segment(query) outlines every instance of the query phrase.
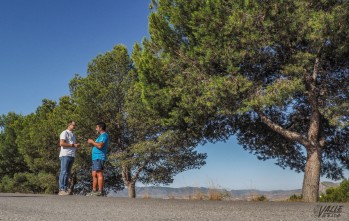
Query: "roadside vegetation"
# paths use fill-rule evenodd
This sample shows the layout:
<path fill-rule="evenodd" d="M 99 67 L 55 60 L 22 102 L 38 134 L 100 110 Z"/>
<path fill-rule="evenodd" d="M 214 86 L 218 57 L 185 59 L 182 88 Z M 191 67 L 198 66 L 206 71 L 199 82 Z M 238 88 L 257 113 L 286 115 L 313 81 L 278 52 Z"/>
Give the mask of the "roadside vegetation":
<path fill-rule="evenodd" d="M 326 190 L 326 193 L 320 195 L 320 202 L 349 202 L 349 179 L 346 179 L 342 181 L 338 187 L 331 187 Z"/>
<path fill-rule="evenodd" d="M 302 201 L 303 198 L 302 195 L 297 195 L 295 194 L 291 196 L 290 197 L 287 201 L 292 202 L 298 202 Z"/>
<path fill-rule="evenodd" d="M 263 195 L 258 195 L 260 196 L 256 196 L 252 198 L 252 201 L 260 201 L 258 202 L 268 201 L 267 197 L 266 197 Z"/>

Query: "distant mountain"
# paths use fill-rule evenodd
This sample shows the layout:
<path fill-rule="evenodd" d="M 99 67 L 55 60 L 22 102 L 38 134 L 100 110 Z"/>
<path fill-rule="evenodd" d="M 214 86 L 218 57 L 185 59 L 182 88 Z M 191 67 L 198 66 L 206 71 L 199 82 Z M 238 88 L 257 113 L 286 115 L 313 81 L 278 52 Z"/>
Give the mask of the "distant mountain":
<path fill-rule="evenodd" d="M 251 200 L 259 196 L 265 196 L 269 200 L 283 200 L 287 199 L 294 194 L 301 195 L 301 189 L 293 190 L 283 190 L 263 191 L 251 189 L 241 190 L 233 190 L 229 191 L 221 189 L 214 189 L 202 187 L 184 187 L 180 188 L 162 187 L 136 187 L 136 196 L 139 198 L 149 198 L 180 199 L 184 199 L 207 198 L 210 194 L 219 193 L 225 196 L 225 199 L 236 200 Z M 107 196 L 116 197 L 128 197 L 127 189 L 125 189 L 116 193 L 111 193 Z"/>
<path fill-rule="evenodd" d="M 297 195 L 301 195 L 302 191 L 301 189 L 289 190 L 277 190 L 267 191 L 263 191 L 252 189 L 248 190 L 231 190 L 232 195 L 231 195 L 233 199 L 238 200 L 238 199 L 245 200 L 252 200 L 257 197 L 260 196 L 264 196 L 269 200 L 273 201 L 284 200 L 288 199 L 291 196 L 295 194 Z"/>
<path fill-rule="evenodd" d="M 320 185 L 319 189 L 320 193 L 324 193 L 327 191 L 325 190 L 331 187 L 337 187 L 341 184 L 340 183 L 328 182 L 321 182 Z"/>
<path fill-rule="evenodd" d="M 200 187 L 202 188 L 194 187 L 183 187 L 179 188 L 163 187 L 151 186 L 153 187 L 136 187 L 136 196 L 142 198 L 142 197 L 161 198 L 184 198 L 199 192 L 206 193 L 208 192 L 208 188 Z M 124 190 L 114 193 L 108 194 L 111 196 L 124 197 L 128 197 L 128 191 L 129 190 L 125 189 Z"/>
<path fill-rule="evenodd" d="M 265 196 L 268 200 L 273 201 L 285 200 L 294 195 L 301 195 L 302 192 L 301 189 L 289 190 L 280 190 L 264 191 L 252 189 L 237 190 L 233 190 L 215 189 L 203 187 L 183 187 L 179 188 L 163 187 L 151 186 L 153 187 L 136 187 L 136 196 L 139 198 L 152 198 L 175 199 L 184 199 L 207 198 L 213 192 L 224 194 L 225 198 L 223 199 L 236 200 L 252 200 L 259 196 Z M 320 182 L 320 193 L 324 193 L 327 188 L 339 186 L 339 183 L 327 182 Z M 114 197 L 128 197 L 127 189 L 125 189 L 116 193 L 114 191 L 107 196 Z"/>

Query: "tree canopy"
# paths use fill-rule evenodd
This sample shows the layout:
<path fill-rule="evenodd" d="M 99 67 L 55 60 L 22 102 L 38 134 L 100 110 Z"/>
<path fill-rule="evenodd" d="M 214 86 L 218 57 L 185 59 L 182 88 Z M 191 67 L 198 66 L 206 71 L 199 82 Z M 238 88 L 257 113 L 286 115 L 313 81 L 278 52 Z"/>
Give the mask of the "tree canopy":
<path fill-rule="evenodd" d="M 84 135 L 85 139 L 89 136 L 93 135 L 94 128 L 96 121 L 104 121 L 107 125 L 107 131 L 111 137 L 109 159 L 111 166 L 121 174 L 125 185 L 128 189 L 130 197 L 135 197 L 135 182 L 159 184 L 158 183 L 168 184 L 173 181 L 172 177 L 178 173 L 188 169 L 200 167 L 204 162 L 205 154 L 200 154 L 195 151 L 193 146 L 184 146 L 179 142 L 175 142 L 177 137 L 173 135 L 162 126 L 158 116 L 152 110 L 148 109 L 143 105 L 139 88 L 135 79 L 136 75 L 131 60 L 125 47 L 121 45 L 116 45 L 112 51 L 99 55 L 89 64 L 87 76 L 85 77 L 77 76 L 71 81 L 70 86 L 73 99 L 77 106 L 75 114 L 79 117 L 80 126 L 79 133 Z"/>
<path fill-rule="evenodd" d="M 212 0 L 205 1 L 161 0 L 152 2 L 154 10 L 149 19 L 150 39 L 143 42 L 141 57 L 135 60 L 139 75 L 144 99 L 150 108 L 158 110 L 166 124 L 181 129 L 191 136 L 188 140 L 200 142 L 225 140 L 232 135 L 236 135 L 241 145 L 247 150 L 264 160 L 274 158 L 282 168 L 288 167 L 297 171 L 304 171 L 303 194 L 305 201 L 315 201 L 318 197 L 318 185 L 321 174 L 333 179 L 343 178 L 343 169 L 348 167 L 348 123 L 349 63 L 348 59 L 349 51 L 349 1 L 250 1 Z M 155 68 L 148 64 L 157 64 Z"/>

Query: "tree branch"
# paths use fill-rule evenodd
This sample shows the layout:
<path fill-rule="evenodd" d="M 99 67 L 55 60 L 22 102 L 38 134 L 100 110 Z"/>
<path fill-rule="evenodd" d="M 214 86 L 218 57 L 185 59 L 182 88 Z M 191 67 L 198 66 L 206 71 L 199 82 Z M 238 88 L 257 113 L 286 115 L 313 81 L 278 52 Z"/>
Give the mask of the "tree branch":
<path fill-rule="evenodd" d="M 135 172 L 131 179 L 134 183 L 138 178 L 139 173 L 141 172 L 147 163 L 147 161 L 145 161 L 142 165 L 138 167 L 138 168 Z"/>
<path fill-rule="evenodd" d="M 296 141 L 303 145 L 303 146 L 307 147 L 311 144 L 310 143 L 305 137 L 300 134 L 299 133 L 288 130 L 277 124 L 268 118 L 265 114 L 260 111 L 256 111 L 261 119 L 263 123 L 264 123 L 270 128 L 274 131 L 278 133 L 284 137 L 292 141 Z"/>

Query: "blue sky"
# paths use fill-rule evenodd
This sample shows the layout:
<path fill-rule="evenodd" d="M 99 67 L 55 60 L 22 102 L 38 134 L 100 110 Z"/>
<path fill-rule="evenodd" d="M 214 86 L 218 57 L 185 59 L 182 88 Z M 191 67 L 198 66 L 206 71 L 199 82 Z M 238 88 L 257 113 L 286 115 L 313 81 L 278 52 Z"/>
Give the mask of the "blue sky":
<path fill-rule="evenodd" d="M 69 94 L 68 84 L 75 74 L 86 75 L 87 64 L 96 56 L 110 50 L 117 44 L 124 44 L 131 52 L 134 42 L 141 42 L 143 38 L 148 36 L 148 29 L 149 1 L 145 0 L 58 0 L 0 0 L 0 7 L 0 114 L 5 114 L 11 111 L 24 115 L 34 112 L 44 98 L 58 101 L 59 97 Z M 198 151 L 208 153 L 207 164 L 199 170 L 186 171 L 176 176 L 172 187 L 191 186 L 220 187 L 228 189 L 257 189 L 264 190 L 287 189 L 300 189 L 302 185 L 303 175 L 289 170 L 284 170 L 275 165 L 273 161 L 260 161 L 253 155 L 244 150 L 237 144 L 236 139 L 232 138 L 225 143 L 208 144 L 198 147 Z"/>

